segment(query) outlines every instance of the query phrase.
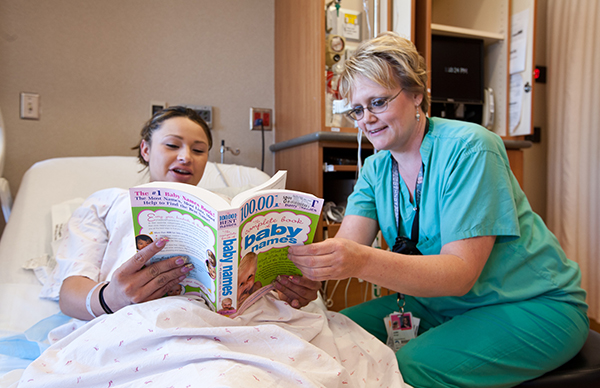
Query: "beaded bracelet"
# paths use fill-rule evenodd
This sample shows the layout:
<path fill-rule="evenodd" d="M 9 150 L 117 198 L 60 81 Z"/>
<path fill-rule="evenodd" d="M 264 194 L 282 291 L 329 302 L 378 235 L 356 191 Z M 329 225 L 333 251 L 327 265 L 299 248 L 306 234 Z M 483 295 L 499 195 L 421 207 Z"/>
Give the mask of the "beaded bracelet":
<path fill-rule="evenodd" d="M 93 293 L 96 289 L 97 288 L 103 284 L 105 283 L 103 282 L 99 282 L 101 283 L 97 283 L 89 292 L 86 298 L 86 307 L 89 314 L 94 318 L 98 317 L 94 314 L 94 313 L 91 306 L 91 298 Z"/>
<path fill-rule="evenodd" d="M 100 304 L 104 311 L 108 314 L 112 314 L 113 312 L 108 306 L 105 301 L 103 295 L 104 289 L 108 286 L 109 282 L 106 282 L 102 288 L 100 288 L 99 294 L 99 298 Z"/>

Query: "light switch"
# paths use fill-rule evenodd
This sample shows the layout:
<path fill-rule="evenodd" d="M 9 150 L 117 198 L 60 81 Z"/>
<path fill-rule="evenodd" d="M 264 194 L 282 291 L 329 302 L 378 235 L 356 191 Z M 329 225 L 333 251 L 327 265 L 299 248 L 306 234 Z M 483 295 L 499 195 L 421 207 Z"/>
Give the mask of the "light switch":
<path fill-rule="evenodd" d="M 21 107 L 20 116 L 23 119 L 29 119 L 40 120 L 40 98 L 39 94 L 29 93 L 21 93 L 20 109 Z"/>

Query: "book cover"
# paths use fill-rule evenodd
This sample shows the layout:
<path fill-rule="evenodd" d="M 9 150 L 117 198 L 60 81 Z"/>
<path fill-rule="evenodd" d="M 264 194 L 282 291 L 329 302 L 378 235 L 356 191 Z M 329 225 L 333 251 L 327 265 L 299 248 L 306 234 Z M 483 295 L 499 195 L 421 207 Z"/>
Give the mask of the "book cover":
<path fill-rule="evenodd" d="M 285 189 L 286 171 L 280 171 L 265 183 L 239 194 L 229 201 L 221 196 L 199 187 L 180 183 L 156 182 L 134 187 L 130 191 L 136 245 L 138 250 L 160 237 L 169 237 L 169 242 L 161 252 L 150 260 L 154 262 L 176 256 L 182 256 L 195 267 L 181 283 L 181 295 L 200 296 L 211 309 L 225 315 L 234 316 L 241 313 L 257 299 L 273 289 L 271 282 L 279 275 L 301 275 L 300 271 L 287 258 L 287 246 L 312 243 L 320 216 L 323 200 L 312 195 Z"/>

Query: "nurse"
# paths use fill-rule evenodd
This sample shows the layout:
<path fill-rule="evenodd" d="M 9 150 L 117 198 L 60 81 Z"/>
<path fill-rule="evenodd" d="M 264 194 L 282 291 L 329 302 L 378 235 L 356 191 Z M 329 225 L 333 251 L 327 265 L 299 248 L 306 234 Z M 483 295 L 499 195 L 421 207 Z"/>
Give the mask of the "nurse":
<path fill-rule="evenodd" d="M 343 222 L 336 236 L 324 242 L 289 248 L 289 257 L 308 278 L 320 281 L 356 277 L 398 292 L 341 311 L 384 342 L 388 339 L 383 318 L 400 309 L 420 319 L 418 336 L 408 341 L 396 354 L 404 380 L 413 387 L 509 387 L 539 376 L 569 360 L 580 350 L 587 336 L 589 326 L 585 293 L 580 286 L 580 271 L 577 264 L 567 259 L 556 239 L 530 205 L 511 171 L 502 139 L 478 124 L 428 117 L 427 71 L 424 61 L 411 42 L 392 33 L 385 33 L 360 46 L 346 64 L 341 80 L 341 91 L 352 107 L 349 115 L 379 152 L 366 159 L 348 203 Z M 393 251 L 386 251 L 370 247 L 379 229 Z"/>

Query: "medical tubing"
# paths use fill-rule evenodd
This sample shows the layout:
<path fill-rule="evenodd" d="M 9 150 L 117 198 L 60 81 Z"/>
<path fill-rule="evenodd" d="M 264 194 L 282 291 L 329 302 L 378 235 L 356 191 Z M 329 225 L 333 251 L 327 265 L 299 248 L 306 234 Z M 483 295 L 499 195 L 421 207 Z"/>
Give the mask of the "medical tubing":
<path fill-rule="evenodd" d="M 232 185 L 229 181 L 226 176 L 221 169 L 218 164 L 215 163 L 214 165 L 216 168 L 226 187 L 232 187 Z M 222 160 L 221 163 L 222 164 L 223 164 Z"/>
<path fill-rule="evenodd" d="M 358 145 L 357 152 L 357 169 L 355 178 L 358 179 L 362 165 L 362 159 L 361 155 L 362 147 L 362 139 L 363 133 L 361 129 L 359 127 L 357 134 L 357 141 Z"/>
<path fill-rule="evenodd" d="M 100 288 L 99 295 L 99 299 L 101 306 L 106 313 L 109 314 L 113 314 L 113 311 L 109 308 L 104 299 L 103 295 L 104 289 L 108 286 L 109 282 L 107 282 Z"/>

